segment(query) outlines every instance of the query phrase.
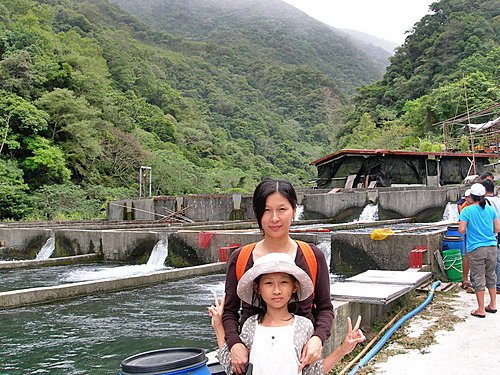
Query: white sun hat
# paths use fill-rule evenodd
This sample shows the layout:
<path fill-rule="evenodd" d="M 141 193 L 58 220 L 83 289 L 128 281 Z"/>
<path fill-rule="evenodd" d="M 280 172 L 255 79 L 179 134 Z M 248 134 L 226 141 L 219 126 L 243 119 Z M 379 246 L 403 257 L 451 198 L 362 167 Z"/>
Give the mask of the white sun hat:
<path fill-rule="evenodd" d="M 476 183 L 472 185 L 470 189 L 470 194 L 476 196 L 481 197 L 485 195 L 486 194 L 486 190 L 484 186 L 483 185 L 479 183 Z"/>
<path fill-rule="evenodd" d="M 253 281 L 260 275 L 274 273 L 284 273 L 292 275 L 296 278 L 299 283 L 299 288 L 297 292 L 298 300 L 301 301 L 306 299 L 313 293 L 314 287 L 311 279 L 305 271 L 296 265 L 292 259 L 288 254 L 280 253 L 269 253 L 257 259 L 252 267 L 246 272 L 238 282 L 237 293 L 241 300 L 249 304 L 257 305 L 257 301 L 251 301 L 254 293 Z"/>
<path fill-rule="evenodd" d="M 464 194 L 465 198 L 466 197 L 470 196 L 471 192 L 471 189 L 467 189 Z"/>

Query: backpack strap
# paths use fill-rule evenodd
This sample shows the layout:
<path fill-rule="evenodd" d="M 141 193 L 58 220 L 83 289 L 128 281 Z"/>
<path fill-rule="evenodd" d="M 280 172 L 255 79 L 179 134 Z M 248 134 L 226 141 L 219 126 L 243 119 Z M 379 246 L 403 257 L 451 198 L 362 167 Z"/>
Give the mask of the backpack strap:
<path fill-rule="evenodd" d="M 303 241 L 295 240 L 301 250 L 305 258 L 308 267 L 311 274 L 311 277 L 314 288 L 316 284 L 317 273 L 318 269 L 316 257 L 310 245 Z M 236 263 L 236 277 L 238 281 L 239 281 L 245 272 L 248 261 L 252 252 L 255 247 L 256 243 L 252 243 L 242 247 L 238 256 Z"/>
<path fill-rule="evenodd" d="M 296 240 L 304 256 L 309 269 L 311 273 L 311 277 L 313 284 L 314 288 L 316 284 L 317 273 L 318 269 L 316 256 L 315 255 L 310 245 L 307 243 L 303 241 Z"/>
<path fill-rule="evenodd" d="M 236 262 L 236 277 L 237 281 L 239 281 L 245 272 L 248 261 L 252 252 L 255 247 L 256 243 L 252 243 L 244 246 L 241 249 Z"/>

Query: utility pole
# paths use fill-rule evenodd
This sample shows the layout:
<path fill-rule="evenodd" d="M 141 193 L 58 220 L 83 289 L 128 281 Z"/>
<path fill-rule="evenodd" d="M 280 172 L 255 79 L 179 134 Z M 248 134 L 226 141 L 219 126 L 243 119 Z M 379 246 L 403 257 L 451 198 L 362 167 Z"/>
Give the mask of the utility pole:
<path fill-rule="evenodd" d="M 139 198 L 142 198 L 144 193 L 144 197 L 150 197 L 151 197 L 152 190 L 152 168 L 148 166 L 140 166 L 139 171 Z M 146 186 L 147 188 L 148 195 L 146 196 Z"/>

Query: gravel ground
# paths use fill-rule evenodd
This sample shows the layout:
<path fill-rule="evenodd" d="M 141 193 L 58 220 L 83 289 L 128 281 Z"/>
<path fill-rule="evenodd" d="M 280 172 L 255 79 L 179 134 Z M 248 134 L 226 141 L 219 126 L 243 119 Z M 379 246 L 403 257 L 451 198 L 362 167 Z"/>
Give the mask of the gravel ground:
<path fill-rule="evenodd" d="M 487 313 L 484 319 L 471 316 L 470 312 L 475 309 L 477 304 L 475 296 L 460 290 L 449 302 L 455 309 L 452 314 L 463 320 L 456 323 L 451 331 L 445 330 L 438 330 L 435 334 L 435 343 L 420 349 L 404 349 L 404 354 L 390 355 L 385 363 L 376 359 L 383 356 L 384 349 L 369 363 L 371 370 L 364 373 L 377 374 L 402 374 L 406 375 L 417 374 L 440 374 L 467 375 L 480 373 L 491 374 L 500 374 L 500 312 L 493 314 Z M 406 337 L 415 337 L 424 332 L 428 326 L 436 322 L 436 319 L 423 319 L 417 316 L 412 319 L 406 329 Z M 396 339 L 386 350 L 402 350 Z M 486 296 L 486 305 L 490 297 Z"/>

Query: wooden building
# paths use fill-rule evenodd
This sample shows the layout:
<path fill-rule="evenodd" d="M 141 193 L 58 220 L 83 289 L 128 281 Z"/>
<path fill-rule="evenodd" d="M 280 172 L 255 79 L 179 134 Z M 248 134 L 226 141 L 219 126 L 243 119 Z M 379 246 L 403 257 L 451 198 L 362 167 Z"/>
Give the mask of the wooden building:
<path fill-rule="evenodd" d="M 314 161 L 309 164 L 316 166 L 318 174 L 317 181 L 317 188 L 350 188 L 387 187 L 397 185 L 416 185 L 439 186 L 453 184 L 461 184 L 467 176 L 479 174 L 485 171 L 485 165 L 490 163 L 490 159 L 497 159 L 499 154 L 487 153 L 481 153 L 423 152 L 382 150 L 343 149 L 339 151 Z"/>

